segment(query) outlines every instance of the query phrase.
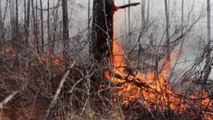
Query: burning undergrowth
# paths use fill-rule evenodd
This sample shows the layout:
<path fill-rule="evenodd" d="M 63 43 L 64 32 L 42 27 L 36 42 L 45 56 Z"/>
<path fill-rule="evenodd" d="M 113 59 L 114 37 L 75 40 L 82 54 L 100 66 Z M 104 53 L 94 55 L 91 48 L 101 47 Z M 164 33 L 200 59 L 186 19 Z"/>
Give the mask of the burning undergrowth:
<path fill-rule="evenodd" d="M 213 104 L 211 99 L 207 91 L 201 89 L 197 91 L 192 91 L 196 93 L 187 96 L 183 94 L 180 94 L 173 89 L 169 84 L 170 75 L 171 67 L 172 62 L 175 60 L 175 56 L 172 53 L 167 55 L 163 63 L 161 68 L 158 73 L 152 72 L 145 74 L 135 69 L 131 69 L 126 65 L 125 61 L 125 57 L 122 49 L 117 40 L 113 40 L 113 44 L 111 62 L 111 69 L 105 71 L 105 77 L 110 81 L 115 84 L 116 87 L 114 95 L 114 100 L 122 103 L 126 107 L 130 105 L 136 101 L 138 102 L 150 111 L 160 110 L 161 111 L 170 110 L 179 115 L 187 112 L 191 114 L 195 114 L 191 111 L 195 111 L 205 119 L 213 119 Z"/>
<path fill-rule="evenodd" d="M 62 89 L 58 103 L 51 111 L 50 118 L 54 118 L 58 119 L 66 116 L 69 119 L 80 119 L 85 118 L 89 119 L 93 118 L 100 119 L 150 119 L 174 119 L 172 118 L 196 119 L 203 118 L 207 120 L 212 118 L 212 102 L 207 92 L 201 89 L 194 94 L 195 90 L 189 95 L 180 94 L 173 89 L 168 82 L 170 75 L 171 64 L 176 55 L 170 54 L 170 59 L 167 56 L 162 63 L 159 73 L 151 72 L 145 74 L 138 70 L 130 67 L 125 63 L 125 57 L 121 47 L 116 39 L 114 40 L 110 69 L 106 71 L 105 67 L 101 66 L 96 63 L 90 62 L 87 60 L 79 59 L 77 64 L 70 68 L 70 73 Z M 65 63 L 61 54 L 55 55 L 56 56 L 34 54 L 33 56 L 26 58 L 11 48 L 4 48 L 1 53 L 1 61 L 3 61 L 1 67 L 1 92 L 0 96 L 1 100 L 14 91 L 19 91 L 18 95 L 8 104 L 5 115 L 9 115 L 13 114 L 20 117 L 27 116 L 26 118 L 30 118 L 39 119 L 43 117 L 51 101 L 66 70 Z M 33 114 L 32 114 L 28 111 L 33 111 Z M 104 78 L 108 78 L 106 82 Z"/>

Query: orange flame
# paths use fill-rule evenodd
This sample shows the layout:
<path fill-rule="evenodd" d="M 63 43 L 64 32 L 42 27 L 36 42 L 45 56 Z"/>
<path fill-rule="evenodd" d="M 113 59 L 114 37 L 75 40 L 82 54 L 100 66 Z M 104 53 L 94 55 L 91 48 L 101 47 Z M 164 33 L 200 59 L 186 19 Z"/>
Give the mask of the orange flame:
<path fill-rule="evenodd" d="M 126 106 L 130 104 L 132 102 L 136 100 L 140 99 L 144 102 L 143 105 L 149 109 L 159 109 L 164 110 L 168 109 L 176 111 L 179 113 L 183 112 L 191 108 L 190 104 L 188 104 L 189 100 L 188 99 L 176 94 L 172 88 L 168 85 L 168 81 L 170 73 L 171 65 L 172 60 L 169 58 L 174 58 L 173 53 L 169 55 L 173 57 L 167 57 L 164 62 L 161 71 L 157 75 L 153 72 L 151 72 L 147 74 L 143 74 L 140 72 L 136 70 L 127 70 L 129 69 L 125 63 L 125 58 L 124 53 L 120 45 L 119 44 L 117 39 L 113 39 L 113 44 L 111 62 L 112 67 L 111 71 L 106 69 L 105 73 L 105 77 L 117 85 L 115 96 L 115 100 L 120 101 Z M 203 92 L 201 96 L 204 97 L 201 101 L 201 105 L 202 104 L 200 109 L 204 109 L 213 107 L 213 106 L 206 92 Z M 193 103 L 196 99 L 196 96 L 190 96 Z M 209 114 L 205 116 L 207 117 L 211 116 Z M 211 118 L 213 118 L 212 115 Z"/>
<path fill-rule="evenodd" d="M 60 53 L 52 55 L 50 55 L 44 54 L 40 56 L 40 59 L 42 63 L 48 62 L 49 61 L 54 65 L 60 66 L 63 65 L 63 55 Z"/>
<path fill-rule="evenodd" d="M 15 57 L 17 54 L 15 50 L 11 47 L 6 47 L 1 50 L 0 51 L 1 54 L 4 54 L 10 56 L 11 58 L 15 58 Z"/>

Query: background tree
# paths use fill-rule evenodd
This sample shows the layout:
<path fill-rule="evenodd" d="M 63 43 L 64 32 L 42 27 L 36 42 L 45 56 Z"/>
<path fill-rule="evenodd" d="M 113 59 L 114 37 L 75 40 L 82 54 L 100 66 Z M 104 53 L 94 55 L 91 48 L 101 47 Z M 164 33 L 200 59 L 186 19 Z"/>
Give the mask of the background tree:
<path fill-rule="evenodd" d="M 169 17 L 168 5 L 168 1 L 166 0 L 164 1 L 165 5 L 165 10 L 166 24 L 166 46 L 168 50 L 167 51 L 169 54 L 170 50 L 169 51 L 170 48 L 169 44 L 170 42 L 170 35 L 169 30 L 170 26 Z"/>
<path fill-rule="evenodd" d="M 62 9 L 63 23 L 63 47 L 64 45 L 63 52 L 65 60 L 69 59 L 68 58 L 68 54 L 69 44 L 69 24 L 68 13 L 67 0 L 62 0 Z"/>
<path fill-rule="evenodd" d="M 41 50 L 43 54 L 44 51 L 44 28 L 43 15 L 43 5 L 42 0 L 40 0 L 40 21 L 41 27 L 40 25 L 41 29 Z"/>
<path fill-rule="evenodd" d="M 0 1 L 0 44 L 3 44 L 2 43 L 2 35 L 3 27 L 3 23 L 2 10 L 2 1 Z M 1 49 L 1 45 L 0 46 Z"/>
<path fill-rule="evenodd" d="M 206 55 L 206 61 L 203 72 L 204 72 L 203 78 L 204 82 L 205 83 L 206 83 L 211 72 L 212 60 L 211 55 L 212 47 L 211 43 L 212 45 L 211 41 L 212 43 L 211 38 L 211 9 L 210 0 L 207 0 L 207 40 Z"/>
<path fill-rule="evenodd" d="M 29 33 L 30 29 L 30 17 L 31 13 L 30 15 L 31 8 L 30 5 L 31 1 L 30 3 L 31 0 L 27 0 L 27 4 L 25 0 L 25 8 L 24 6 L 25 9 L 25 13 L 24 11 L 25 15 L 25 21 L 24 25 L 25 33 L 24 31 L 25 37 L 25 42 L 26 46 L 29 46 L 29 35 L 30 31 Z"/>

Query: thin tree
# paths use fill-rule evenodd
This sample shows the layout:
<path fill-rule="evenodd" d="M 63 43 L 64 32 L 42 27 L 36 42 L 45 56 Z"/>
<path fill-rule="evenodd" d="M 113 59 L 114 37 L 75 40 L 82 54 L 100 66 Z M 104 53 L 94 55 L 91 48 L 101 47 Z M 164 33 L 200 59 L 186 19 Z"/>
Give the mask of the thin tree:
<path fill-rule="evenodd" d="M 90 31 L 91 33 L 90 26 L 90 21 L 91 11 L 91 7 L 90 9 L 91 5 L 91 1 L 89 0 L 88 1 L 88 41 L 91 41 L 91 36 Z"/>
<path fill-rule="evenodd" d="M 25 11 L 26 9 L 25 14 L 25 18 L 26 16 L 25 21 L 25 28 L 24 26 L 25 30 L 25 43 L 27 47 L 29 44 L 29 35 L 30 21 L 30 9 L 31 11 L 30 6 L 30 1 L 32 0 L 28 0 L 26 5 L 26 2 L 25 3 L 26 6 L 25 9 L 26 7 Z"/>
<path fill-rule="evenodd" d="M 50 1 L 48 0 L 47 3 L 47 31 L 48 39 L 47 37 L 48 41 L 48 53 L 51 57 L 51 47 L 50 43 L 51 45 L 51 40 L 50 27 Z M 63 0 L 62 1 L 63 3 Z"/>
<path fill-rule="evenodd" d="M 211 73 L 211 67 L 212 63 L 211 54 L 212 49 L 211 42 L 211 9 L 210 0 L 207 0 L 207 39 L 208 41 L 206 49 L 206 59 L 203 74 L 204 72 L 203 78 L 205 85 L 207 81 L 210 73 Z"/>
<path fill-rule="evenodd" d="M 90 5 L 91 7 L 91 2 L 92 1 L 88 0 L 88 28 L 90 28 L 90 24 L 89 26 L 90 20 L 90 18 L 91 14 L 90 16 L 91 10 Z"/>
<path fill-rule="evenodd" d="M 35 9 L 34 8 L 34 0 L 32 0 L 31 3 L 32 7 L 32 11 L 33 25 L 33 31 L 34 35 L 33 42 L 33 47 L 36 52 L 39 52 L 39 41 L 38 38 L 39 40 L 38 33 L 38 28 L 37 17 L 36 13 L 37 14 Z"/>
<path fill-rule="evenodd" d="M 169 46 L 170 42 L 170 35 L 169 30 L 170 26 L 169 15 L 168 8 L 168 4 L 167 0 L 164 0 L 165 7 L 165 11 L 166 23 L 166 41 L 167 53 L 171 52 L 170 51 L 170 44 Z M 169 57 L 169 56 L 168 55 L 168 57 Z"/>
<path fill-rule="evenodd" d="M 55 51 L 54 51 L 56 40 L 56 35 L 58 26 L 57 22 L 58 24 L 58 17 L 59 19 L 58 13 L 58 9 L 59 7 L 56 7 L 54 11 L 54 15 L 53 19 L 54 17 L 53 22 L 54 22 L 53 27 L 53 36 L 52 40 L 53 42 L 51 44 L 51 49 L 53 55 Z M 60 2 L 60 0 L 58 0 L 57 5 L 58 6 L 59 6 Z"/>
<path fill-rule="evenodd" d="M 0 1 L 0 25 L 1 25 L 3 20 L 2 19 L 2 1 Z"/>
<path fill-rule="evenodd" d="M 128 9 L 128 29 L 129 39 L 128 39 L 130 43 L 131 39 L 131 29 L 130 31 L 131 25 L 131 12 L 129 6 Z M 128 0 L 128 4 L 130 4 L 130 0 Z"/>
<path fill-rule="evenodd" d="M 63 54 L 66 61 L 69 57 L 68 56 L 68 51 L 67 51 L 69 48 L 69 24 L 68 13 L 67 0 L 62 0 L 62 10 L 63 24 L 63 43 L 64 47 L 63 50 Z"/>
<path fill-rule="evenodd" d="M 42 0 L 40 0 L 40 17 L 41 27 L 40 25 L 41 29 L 41 51 L 43 54 L 44 50 L 44 28 L 43 15 L 43 5 Z"/>
<path fill-rule="evenodd" d="M 142 30 L 144 28 L 146 23 L 145 16 L 145 8 L 146 0 L 141 0 L 141 14 L 142 26 Z"/>
<path fill-rule="evenodd" d="M 15 9 L 15 2 L 14 4 L 15 1 L 14 0 L 10 0 L 9 2 L 10 8 L 10 16 L 11 30 L 11 35 L 12 39 L 11 37 L 13 47 L 16 48 L 15 46 L 16 40 L 15 42 L 16 38 L 16 24 Z"/>
<path fill-rule="evenodd" d="M 19 38 L 19 31 L 18 33 L 19 29 L 18 31 L 19 25 L 19 8 L 18 10 L 19 3 L 18 5 L 19 1 L 17 0 L 16 1 L 16 17 L 15 26 L 16 30 L 15 28 L 16 32 L 15 30 L 16 34 L 16 38 Z"/>
<path fill-rule="evenodd" d="M 181 9 L 181 28 L 182 26 L 181 30 L 181 34 L 183 34 L 184 26 L 184 0 L 182 0 Z"/>
<path fill-rule="evenodd" d="M 2 1 L 0 1 L 0 46 L 1 48 L 2 39 L 2 35 L 3 27 L 3 23 L 2 10 Z"/>

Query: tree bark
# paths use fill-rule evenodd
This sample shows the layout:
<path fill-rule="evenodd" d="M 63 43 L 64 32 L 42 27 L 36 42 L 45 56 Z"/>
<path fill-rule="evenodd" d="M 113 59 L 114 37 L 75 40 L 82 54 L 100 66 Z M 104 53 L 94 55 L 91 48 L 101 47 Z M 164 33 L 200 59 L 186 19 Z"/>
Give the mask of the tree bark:
<path fill-rule="evenodd" d="M 2 10 L 2 1 L 0 1 L 0 47 L 1 49 L 1 45 L 3 41 L 2 36 L 2 32 L 3 34 L 2 30 L 3 32 L 3 23 Z"/>
<path fill-rule="evenodd" d="M 93 58 L 99 62 L 104 62 L 102 61 L 106 58 L 109 58 L 112 48 L 113 30 L 113 14 L 115 10 L 114 0 L 94 0 L 93 5 L 93 16 L 92 29 L 91 36 L 92 38 L 90 46 L 90 50 L 93 56 Z"/>
<path fill-rule="evenodd" d="M 128 38 L 128 42 L 129 42 L 131 41 L 131 37 L 132 33 L 131 35 L 131 29 L 130 31 L 131 27 L 131 12 L 129 7 L 128 10 L 128 34 L 129 34 Z M 128 0 L 128 4 L 130 4 L 130 0 Z"/>
<path fill-rule="evenodd" d="M 50 1 L 48 0 L 47 3 L 47 29 L 48 39 L 47 37 L 48 43 L 48 54 L 51 55 L 51 47 L 50 43 L 51 45 L 51 40 L 50 27 Z M 61 0 L 63 1 L 65 0 Z"/>
<path fill-rule="evenodd" d="M 170 52 L 169 48 L 170 50 L 169 46 L 170 40 L 169 36 L 170 38 L 169 30 L 170 26 L 169 15 L 168 8 L 168 4 L 167 0 L 165 0 L 165 10 L 166 24 L 166 44 L 168 51 L 167 50 L 168 54 Z"/>
<path fill-rule="evenodd" d="M 203 71 L 204 73 L 203 80 L 205 84 L 206 84 L 206 83 L 211 72 L 212 61 L 211 54 L 212 49 L 211 42 L 211 9 L 210 0 L 207 0 L 207 39 L 208 41 L 206 49 L 206 62 L 204 67 L 204 71 Z"/>
<path fill-rule="evenodd" d="M 146 24 L 145 15 L 145 8 L 146 0 L 141 0 L 141 4 L 142 2 L 141 7 L 141 18 L 142 22 L 141 20 L 142 24 L 142 29 L 144 29 Z"/>
<path fill-rule="evenodd" d="M 15 1 L 14 0 L 10 0 L 9 2 L 10 8 L 10 16 L 11 30 L 11 37 L 13 48 L 17 48 L 15 46 L 16 40 L 15 42 L 16 38 L 16 24 L 15 9 Z"/>
<path fill-rule="evenodd" d="M 69 58 L 68 54 L 69 44 L 69 26 L 68 11 L 67 4 L 67 0 L 62 0 L 62 8 L 63 22 L 63 45 L 64 43 L 63 53 L 65 60 L 68 60 Z"/>
<path fill-rule="evenodd" d="M 59 19 L 58 12 L 58 8 L 60 7 L 56 7 L 54 10 L 54 17 L 53 21 L 54 19 L 53 32 L 53 36 L 52 41 L 53 41 L 51 45 L 51 50 L 53 55 L 55 52 L 54 47 L 55 49 L 56 37 L 58 35 L 56 35 L 58 27 L 58 23 L 57 25 L 58 21 L 58 17 Z M 57 1 L 57 6 L 59 6 L 60 2 L 60 0 Z"/>
<path fill-rule="evenodd" d="M 44 29 L 43 16 L 43 5 L 42 0 L 40 0 L 40 15 L 41 29 L 41 52 L 44 53 Z"/>
<path fill-rule="evenodd" d="M 25 28 L 24 26 L 25 30 L 25 43 L 28 48 L 29 42 L 29 35 L 30 21 L 30 1 L 32 0 L 28 0 L 27 2 L 26 9 L 26 14 L 25 12 L 26 16 L 25 23 Z"/>
<path fill-rule="evenodd" d="M 34 8 L 34 0 L 32 0 L 31 3 L 32 7 L 32 11 L 33 25 L 33 34 L 34 32 L 33 44 L 34 50 L 37 52 L 39 52 L 39 43 L 38 30 L 38 26 L 37 19 L 36 10 Z"/>

